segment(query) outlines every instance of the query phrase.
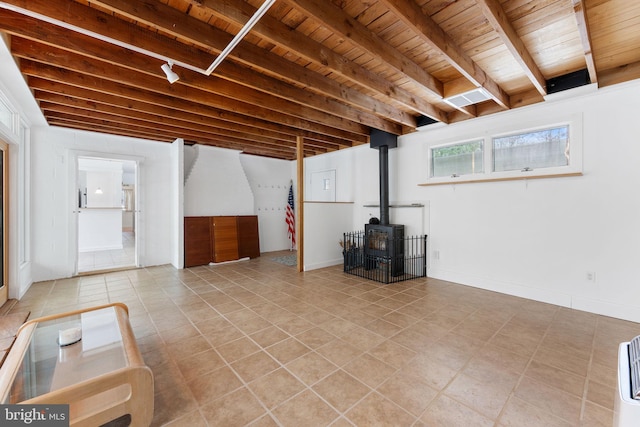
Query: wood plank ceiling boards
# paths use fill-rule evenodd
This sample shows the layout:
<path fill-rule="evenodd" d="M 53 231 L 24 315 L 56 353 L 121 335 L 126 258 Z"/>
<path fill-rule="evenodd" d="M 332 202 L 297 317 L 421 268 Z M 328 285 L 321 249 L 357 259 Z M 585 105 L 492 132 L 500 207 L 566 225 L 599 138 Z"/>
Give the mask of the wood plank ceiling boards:
<path fill-rule="evenodd" d="M 415 131 L 422 123 L 433 121 L 451 123 L 544 101 L 548 80 L 587 69 L 590 82 L 602 87 L 640 78 L 640 1 L 629 0 L 276 0 L 210 75 L 203 73 L 263 4 L 261 0 L 0 0 L 0 31 L 6 35 L 15 58 L 49 124 L 167 142 L 183 137 L 188 142 L 228 148 L 251 154 L 291 160 L 296 159 L 298 138 L 304 141 L 303 156 L 311 156 L 367 143 L 372 128 L 400 135 Z M 171 85 L 161 67 L 169 62 L 179 79 Z M 485 97 L 479 102 L 467 104 L 460 95 Z"/>

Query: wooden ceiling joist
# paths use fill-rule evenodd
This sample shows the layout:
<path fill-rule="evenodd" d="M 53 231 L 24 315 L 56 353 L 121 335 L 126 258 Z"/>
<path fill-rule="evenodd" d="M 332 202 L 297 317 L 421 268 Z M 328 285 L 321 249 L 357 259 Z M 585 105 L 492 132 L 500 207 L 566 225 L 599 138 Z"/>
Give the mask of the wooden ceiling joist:
<path fill-rule="evenodd" d="M 297 141 L 304 140 L 303 156 L 311 156 L 368 143 L 372 128 L 399 135 L 415 131 L 428 118 L 447 125 L 545 101 L 547 80 L 587 68 L 592 82 L 605 86 L 640 78 L 640 6 L 633 0 L 467 0 L 445 1 L 405 0 L 353 0 L 345 1 L 277 0 L 211 76 L 206 69 L 253 14 L 259 1 L 243 0 L 0 0 L 0 31 L 49 124 L 167 142 L 179 137 L 190 143 L 202 143 L 280 159 L 297 159 Z M 170 85 L 160 67 L 170 60 L 179 79 Z M 482 87 L 490 99 L 449 99 L 453 95 L 473 96 Z"/>

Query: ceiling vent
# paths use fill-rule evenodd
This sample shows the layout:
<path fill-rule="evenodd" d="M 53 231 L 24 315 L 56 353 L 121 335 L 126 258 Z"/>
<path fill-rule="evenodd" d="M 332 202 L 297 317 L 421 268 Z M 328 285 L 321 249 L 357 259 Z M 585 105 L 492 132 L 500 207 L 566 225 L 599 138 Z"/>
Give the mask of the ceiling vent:
<path fill-rule="evenodd" d="M 488 93 L 482 88 L 475 88 L 475 89 L 459 94 L 445 98 L 443 98 L 444 101 L 456 108 L 459 108 L 478 103 L 486 101 L 491 99 Z"/>
<path fill-rule="evenodd" d="M 587 69 L 583 69 L 577 71 L 553 78 L 546 81 L 547 94 L 551 94 L 578 87 L 590 84 L 590 77 Z"/>

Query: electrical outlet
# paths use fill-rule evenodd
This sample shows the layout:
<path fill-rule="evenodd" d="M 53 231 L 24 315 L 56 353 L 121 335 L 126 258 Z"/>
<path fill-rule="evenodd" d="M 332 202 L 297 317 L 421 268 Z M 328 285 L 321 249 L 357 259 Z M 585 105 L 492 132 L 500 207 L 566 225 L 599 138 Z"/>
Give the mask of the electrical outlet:
<path fill-rule="evenodd" d="M 595 282 L 596 280 L 596 273 L 594 272 L 586 272 L 586 280 L 591 282 Z"/>
<path fill-rule="evenodd" d="M 439 260 L 440 258 L 440 251 L 438 250 L 434 250 L 432 254 L 433 259 L 435 260 Z"/>

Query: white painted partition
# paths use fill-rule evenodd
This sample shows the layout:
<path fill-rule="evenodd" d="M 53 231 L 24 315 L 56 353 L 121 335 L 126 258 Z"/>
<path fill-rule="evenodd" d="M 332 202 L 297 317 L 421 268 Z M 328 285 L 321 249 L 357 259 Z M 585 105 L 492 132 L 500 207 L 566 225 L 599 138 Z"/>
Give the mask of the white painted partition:
<path fill-rule="evenodd" d="M 304 202 L 304 270 L 307 271 L 343 263 L 342 250 L 339 243 L 343 238 L 343 233 L 352 231 L 353 203 L 338 203 Z"/>
<path fill-rule="evenodd" d="M 174 141 L 171 145 L 171 197 L 172 201 L 171 205 L 172 209 L 171 226 L 172 231 L 171 258 L 172 265 L 177 268 L 183 268 L 184 264 L 184 167 L 184 140 L 179 138 Z"/>
<path fill-rule="evenodd" d="M 78 252 L 84 252 L 110 250 L 117 250 L 123 248 L 122 239 L 122 209 L 114 208 L 86 208 L 84 209 L 79 209 L 78 222 Z"/>
<path fill-rule="evenodd" d="M 78 154 L 87 155 L 87 153 L 100 154 L 107 158 L 130 159 L 136 160 L 140 166 L 139 177 L 140 221 L 136 230 L 143 239 L 138 248 L 140 252 L 139 262 L 143 267 L 171 263 L 172 240 L 171 229 L 172 208 L 171 189 L 171 160 L 170 145 L 157 142 L 53 127 L 38 127 L 32 129 L 31 169 L 32 173 L 32 231 L 33 281 L 42 281 L 73 276 L 76 242 L 75 222 L 73 212 L 77 197 L 73 172 L 75 168 L 75 158 Z"/>

